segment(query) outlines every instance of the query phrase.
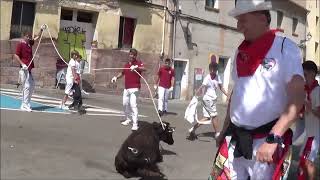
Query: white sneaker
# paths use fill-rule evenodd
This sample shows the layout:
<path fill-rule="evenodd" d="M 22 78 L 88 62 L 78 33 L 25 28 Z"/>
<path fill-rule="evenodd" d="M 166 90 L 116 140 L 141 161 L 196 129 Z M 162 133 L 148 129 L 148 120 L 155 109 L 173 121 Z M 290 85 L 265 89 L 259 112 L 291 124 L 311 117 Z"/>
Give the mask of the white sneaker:
<path fill-rule="evenodd" d="M 134 131 L 138 130 L 138 125 L 137 124 L 133 124 L 132 128 L 130 129 Z"/>
<path fill-rule="evenodd" d="M 130 121 L 132 120 L 128 119 L 120 123 L 123 124 L 121 125 L 127 126 L 132 122 Z"/>
<path fill-rule="evenodd" d="M 30 108 L 27 104 L 22 103 L 21 107 L 19 108 L 23 111 L 30 112 L 32 112 L 31 106 Z"/>
<path fill-rule="evenodd" d="M 65 110 L 69 110 L 69 108 L 64 104 L 62 104 L 58 107 L 61 109 Z"/>
<path fill-rule="evenodd" d="M 220 133 L 221 132 L 216 132 L 214 136 L 215 139 L 219 137 Z"/>
<path fill-rule="evenodd" d="M 190 133 L 194 132 L 194 127 L 192 127 L 188 130 L 189 132 Z"/>
<path fill-rule="evenodd" d="M 81 92 L 86 95 L 87 95 L 91 94 L 89 93 L 84 90 L 81 91 Z"/>

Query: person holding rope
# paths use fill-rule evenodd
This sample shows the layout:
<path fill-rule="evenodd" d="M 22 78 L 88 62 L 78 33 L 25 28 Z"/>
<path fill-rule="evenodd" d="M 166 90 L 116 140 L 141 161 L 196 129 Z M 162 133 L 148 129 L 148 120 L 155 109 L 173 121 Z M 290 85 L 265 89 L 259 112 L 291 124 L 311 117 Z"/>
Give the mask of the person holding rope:
<path fill-rule="evenodd" d="M 111 79 L 111 83 L 116 83 L 117 79 L 118 79 L 124 76 L 124 80 L 125 86 L 123 93 L 123 103 L 125 115 L 125 119 L 121 124 L 125 126 L 129 125 L 133 120 L 132 130 L 137 130 L 138 128 L 138 115 L 137 100 L 140 88 L 141 88 L 140 77 L 137 73 L 141 74 L 145 69 L 144 64 L 139 60 L 137 58 L 138 51 L 136 49 L 132 48 L 129 52 L 129 62 L 124 65 L 124 67 L 123 71 L 118 74 Z"/>
<path fill-rule="evenodd" d="M 31 112 L 32 110 L 30 102 L 34 89 L 35 84 L 34 81 L 31 71 L 34 67 L 34 63 L 32 60 L 33 56 L 32 49 L 33 44 L 34 46 L 34 41 L 38 40 L 42 33 L 44 28 L 46 27 L 42 26 L 41 27 L 39 34 L 33 38 L 32 37 L 32 33 L 30 32 L 25 32 L 22 40 L 18 43 L 16 47 L 16 51 L 14 55 L 14 59 L 15 59 L 20 63 L 21 69 L 19 73 L 20 79 L 23 79 L 19 82 L 22 84 L 22 103 L 20 109 L 24 111 Z"/>
<path fill-rule="evenodd" d="M 276 35 L 274 31 L 270 30 L 271 15 L 270 17 L 271 2 L 262 0 L 237 0 L 235 8 L 230 11 L 229 15 L 233 17 L 237 20 L 237 29 L 244 35 L 244 39 L 238 48 L 235 57 L 233 65 L 232 75 L 234 86 L 228 107 L 226 117 L 223 128 L 220 135 L 216 141 L 219 148 L 209 179 L 216 179 L 223 176 L 227 176 L 231 179 L 271 179 L 281 176 L 283 158 L 285 157 L 291 142 L 292 132 L 289 128 L 297 119 L 299 112 L 303 105 L 304 101 L 304 76 L 301 63 L 302 59 L 300 51 L 295 42 L 289 39 Z M 218 166 L 220 161 L 224 167 Z M 225 172 L 225 168 L 229 170 Z"/>
<path fill-rule="evenodd" d="M 205 89 L 205 93 L 203 97 L 203 114 L 204 118 L 198 121 L 202 122 L 206 125 L 207 121 L 211 121 L 215 134 L 215 138 L 219 136 L 219 126 L 218 128 L 219 123 L 217 109 L 216 107 L 217 99 L 216 89 L 219 88 L 224 95 L 228 97 L 228 95 L 224 88 L 223 88 L 221 79 L 218 73 L 217 74 L 218 68 L 218 64 L 215 62 L 211 62 L 209 65 L 209 72 L 210 72 L 204 79 L 202 84 L 199 88 L 195 93 L 197 97 L 203 92 L 203 89 Z M 196 130 L 201 124 L 197 122 L 193 127 L 189 129 L 189 136 L 186 138 L 191 140 L 195 138 L 196 138 L 195 130 L 196 132 Z"/>
<path fill-rule="evenodd" d="M 172 91 L 173 86 L 174 82 L 174 78 L 175 74 L 174 70 L 171 66 L 171 59 L 167 58 L 166 60 L 165 58 L 165 65 L 161 67 L 160 68 L 157 75 L 156 82 L 155 81 L 156 86 L 155 89 L 158 89 L 158 112 L 160 116 L 165 115 L 163 114 L 167 113 L 168 106 L 169 92 Z"/>

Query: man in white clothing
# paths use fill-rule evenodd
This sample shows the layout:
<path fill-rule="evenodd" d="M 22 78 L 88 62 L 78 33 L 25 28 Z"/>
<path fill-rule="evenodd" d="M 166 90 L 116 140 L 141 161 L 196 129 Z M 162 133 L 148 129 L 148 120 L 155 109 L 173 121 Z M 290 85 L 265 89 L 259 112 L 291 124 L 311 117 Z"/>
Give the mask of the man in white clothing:
<path fill-rule="evenodd" d="M 227 115 L 220 135 L 217 139 L 217 144 L 221 148 L 228 147 L 228 155 L 226 163 L 230 172 L 227 176 L 232 179 L 271 179 L 275 175 L 279 176 L 276 166 L 281 165 L 281 155 L 284 156 L 283 152 L 287 150 L 290 143 L 292 133 L 288 129 L 296 120 L 299 112 L 304 102 L 304 77 L 301 62 L 302 60 L 300 50 L 292 40 L 276 35 L 274 31 L 270 30 L 271 15 L 270 17 L 271 2 L 262 0 L 236 0 L 236 7 L 228 13 L 237 20 L 237 28 L 244 36 L 244 40 L 240 45 L 235 55 L 233 66 L 232 75 L 234 86 L 227 111 Z M 210 175 L 212 179 L 216 178 L 217 169 L 215 165 Z M 223 151 L 219 151 L 218 155 L 222 155 Z"/>

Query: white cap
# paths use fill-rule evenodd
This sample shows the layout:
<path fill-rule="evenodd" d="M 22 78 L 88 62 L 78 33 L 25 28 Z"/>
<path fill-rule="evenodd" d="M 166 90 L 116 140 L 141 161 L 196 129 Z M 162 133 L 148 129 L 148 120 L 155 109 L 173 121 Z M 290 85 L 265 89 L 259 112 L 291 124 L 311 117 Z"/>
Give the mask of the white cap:
<path fill-rule="evenodd" d="M 229 14 L 229 16 L 235 17 L 240 15 L 243 14 L 256 11 L 270 10 L 272 8 L 271 1 L 267 2 L 264 0 L 237 0 L 235 8 L 231 10 L 228 14 Z"/>

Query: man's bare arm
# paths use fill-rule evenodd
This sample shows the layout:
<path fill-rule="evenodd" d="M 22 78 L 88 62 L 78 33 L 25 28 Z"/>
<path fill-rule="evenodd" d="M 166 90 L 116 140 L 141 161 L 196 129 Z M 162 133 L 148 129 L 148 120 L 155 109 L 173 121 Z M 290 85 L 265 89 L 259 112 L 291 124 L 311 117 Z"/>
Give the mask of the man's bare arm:
<path fill-rule="evenodd" d="M 277 122 L 272 129 L 271 132 L 277 135 L 282 136 L 297 119 L 299 112 L 302 107 L 303 106 L 305 97 L 304 86 L 305 83 L 303 78 L 299 75 L 294 75 L 289 83 L 288 82 L 287 88 L 288 100 L 288 104 L 285 110 L 282 114 Z"/>

